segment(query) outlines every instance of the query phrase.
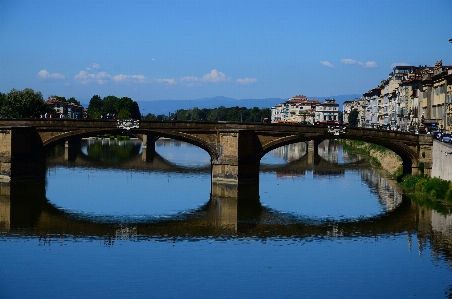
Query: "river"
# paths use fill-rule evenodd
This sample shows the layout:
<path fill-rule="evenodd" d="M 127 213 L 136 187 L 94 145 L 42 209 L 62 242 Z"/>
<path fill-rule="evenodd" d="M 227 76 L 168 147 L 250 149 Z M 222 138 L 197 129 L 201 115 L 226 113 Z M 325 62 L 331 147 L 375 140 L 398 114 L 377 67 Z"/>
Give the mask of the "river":
<path fill-rule="evenodd" d="M 262 159 L 257 201 L 249 200 L 251 204 L 243 205 L 249 198 L 246 192 L 236 200 L 211 195 L 210 158 L 203 150 L 189 144 L 172 140 L 157 140 L 156 154 L 143 160 L 143 150 L 139 141 L 84 140 L 78 149 L 57 148 L 48 156 L 46 182 L 22 182 L 1 187 L 11 194 L 0 196 L 0 298 L 344 298 L 452 298 L 452 216 L 416 204 L 402 194 L 395 183 L 370 166 L 363 158 L 344 151 L 337 141 L 322 142 L 315 158 L 302 143 L 283 147 L 270 152 Z"/>

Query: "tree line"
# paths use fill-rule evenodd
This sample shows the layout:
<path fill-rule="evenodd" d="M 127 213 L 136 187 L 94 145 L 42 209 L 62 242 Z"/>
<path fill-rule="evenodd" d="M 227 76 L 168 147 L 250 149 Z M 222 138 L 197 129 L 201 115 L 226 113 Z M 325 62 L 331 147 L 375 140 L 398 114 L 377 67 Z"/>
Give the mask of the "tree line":
<path fill-rule="evenodd" d="M 51 114 L 56 114 L 54 109 L 48 106 L 45 102 L 41 93 L 37 92 L 29 88 L 25 88 L 27 89 L 21 90 L 12 89 L 9 93 L 5 94 L 0 92 L 0 116 L 4 118 L 38 118 L 46 113 Z"/>
<path fill-rule="evenodd" d="M 268 108 L 261 108 L 255 107 L 250 109 L 245 107 L 233 107 L 227 108 L 221 105 L 220 107 L 211 109 L 205 108 L 201 109 L 197 107 L 190 109 L 180 109 L 173 113 L 166 115 L 161 114 L 157 115 L 150 113 L 143 117 L 144 120 L 174 120 L 197 121 L 220 121 L 243 122 L 261 122 L 265 119 L 270 119 L 271 115 L 271 110 Z"/>
<path fill-rule="evenodd" d="M 141 115 L 138 103 L 127 97 L 123 97 L 119 98 L 115 96 L 109 96 L 102 98 L 98 95 L 94 95 L 91 99 L 88 106 L 88 117 L 93 119 L 106 118 L 129 119 L 141 119 Z"/>
<path fill-rule="evenodd" d="M 254 122 L 261 122 L 265 119 L 270 119 L 271 111 L 269 108 L 261 108 L 255 107 L 250 109 L 245 107 L 235 107 L 227 108 L 223 106 L 212 109 L 200 109 L 197 107 L 190 109 L 180 109 L 175 112 L 168 115 L 155 115 L 150 113 L 145 116 L 141 115 L 139 106 L 137 102 L 128 97 L 107 96 L 102 98 L 98 95 L 94 95 L 90 100 L 86 117 L 93 119 L 109 118 L 125 119 L 164 120 L 211 121 Z M 12 89 L 9 93 L 0 93 L 0 117 L 5 118 L 38 118 L 46 114 L 56 116 L 56 112 L 52 106 L 46 104 L 41 92 L 35 92 L 33 89 L 27 88 L 23 90 Z M 62 102 L 64 102 L 80 105 L 80 102 L 73 97 L 68 99 L 60 96 L 50 96 Z"/>

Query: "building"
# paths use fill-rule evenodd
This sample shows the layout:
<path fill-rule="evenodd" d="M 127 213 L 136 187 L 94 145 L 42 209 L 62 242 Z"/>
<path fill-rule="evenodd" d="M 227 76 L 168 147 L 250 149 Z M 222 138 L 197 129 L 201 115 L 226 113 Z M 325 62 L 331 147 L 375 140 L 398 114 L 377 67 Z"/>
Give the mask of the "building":
<path fill-rule="evenodd" d="M 377 87 L 366 92 L 358 102 L 359 120 L 359 127 L 377 128 L 412 132 L 441 130 L 448 133 L 452 132 L 452 66 L 443 66 L 441 59 L 433 67 L 421 66 L 417 67 L 411 66 L 396 66 L 386 79 L 381 81 Z M 344 106 L 344 114 L 347 113 L 348 106 Z M 344 115 L 344 121 L 348 116 Z"/>
<path fill-rule="evenodd" d="M 327 99 L 322 103 L 320 103 L 315 106 L 315 116 L 314 123 L 325 122 L 339 122 L 339 104 L 336 103 L 334 99 Z"/>
<path fill-rule="evenodd" d="M 47 101 L 46 100 L 46 104 L 55 110 L 58 117 L 63 118 L 81 119 L 83 116 L 83 108 L 82 106 L 71 103 L 61 101 L 54 97 L 49 97 Z"/>
<path fill-rule="evenodd" d="M 356 99 L 352 100 L 344 101 L 343 106 L 343 120 L 344 124 L 348 124 L 348 121 L 350 113 L 353 109 L 359 110 L 360 105 L 359 100 L 360 99 Z M 358 125 L 359 127 L 359 122 L 360 120 L 358 117 Z"/>
<path fill-rule="evenodd" d="M 271 112 L 272 110 L 271 121 L 272 123 L 276 123 L 282 121 L 294 122 L 299 123 L 314 123 L 314 118 L 315 106 L 320 102 L 317 100 L 313 100 L 307 99 L 307 97 L 303 95 L 298 95 L 291 98 L 283 103 L 278 104 L 272 107 Z"/>

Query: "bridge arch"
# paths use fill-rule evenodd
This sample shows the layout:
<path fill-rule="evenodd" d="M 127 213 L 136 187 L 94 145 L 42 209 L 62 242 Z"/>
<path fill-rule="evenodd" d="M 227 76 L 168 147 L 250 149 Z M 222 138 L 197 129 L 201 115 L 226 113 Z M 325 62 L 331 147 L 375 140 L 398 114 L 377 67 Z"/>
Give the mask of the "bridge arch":
<path fill-rule="evenodd" d="M 311 134 L 307 136 L 304 134 L 300 133 L 279 138 L 272 141 L 263 146 L 260 158 L 272 150 L 282 146 L 300 142 L 308 142 L 312 140 L 317 144 L 326 139 L 342 139 L 357 140 L 382 146 L 392 151 L 402 159 L 404 174 L 411 174 L 413 170 L 418 168 L 420 160 L 420 146 L 419 142 L 403 142 L 399 139 L 400 135 L 405 135 L 405 137 L 412 138 L 412 134 L 397 132 L 394 137 L 390 136 L 381 136 L 378 134 L 361 134 L 364 132 L 359 129 L 355 129 L 355 130 L 348 128 L 345 133 L 337 135 L 328 132 L 328 127 L 322 126 L 324 130 L 319 130 L 317 134 Z M 378 129 L 374 131 L 381 132 Z"/>

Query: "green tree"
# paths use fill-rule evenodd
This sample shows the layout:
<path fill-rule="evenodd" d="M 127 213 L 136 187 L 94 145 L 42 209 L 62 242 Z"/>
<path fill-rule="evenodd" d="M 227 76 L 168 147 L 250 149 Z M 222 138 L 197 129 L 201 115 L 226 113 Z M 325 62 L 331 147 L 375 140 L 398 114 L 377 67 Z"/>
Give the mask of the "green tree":
<path fill-rule="evenodd" d="M 102 99 L 97 94 L 91 98 L 88 108 L 88 116 L 91 118 L 101 118 L 101 115 L 105 117 L 108 113 L 111 116 L 116 115 L 118 119 L 141 119 L 141 115 L 138 103 L 127 97 L 118 98 L 118 97 L 110 95 Z"/>
<path fill-rule="evenodd" d="M 94 95 L 91 99 L 88 106 L 88 117 L 93 119 L 97 119 L 101 117 L 102 111 L 102 107 L 103 105 L 101 97 L 98 95 Z"/>
<path fill-rule="evenodd" d="M 81 104 L 77 99 L 76 101 L 75 97 L 72 97 L 68 99 L 67 102 L 67 103 L 71 103 L 76 105 L 81 106 Z"/>
<path fill-rule="evenodd" d="M 355 127 L 358 125 L 358 119 L 359 113 L 357 109 L 354 109 L 349 113 L 348 118 L 348 122 L 350 126 Z"/>
<path fill-rule="evenodd" d="M 151 113 L 149 113 L 142 119 L 146 120 L 153 121 L 157 120 L 157 116 Z"/>
<path fill-rule="evenodd" d="M 2 96 L 3 100 L 0 109 L 0 115 L 5 118 L 28 118 L 33 117 L 38 118 L 42 115 L 46 113 L 51 114 L 55 114 L 55 111 L 51 108 L 44 102 L 42 94 L 40 92 L 36 92 L 32 89 L 28 88 L 23 90 L 19 90 L 13 89 L 7 94 Z"/>

